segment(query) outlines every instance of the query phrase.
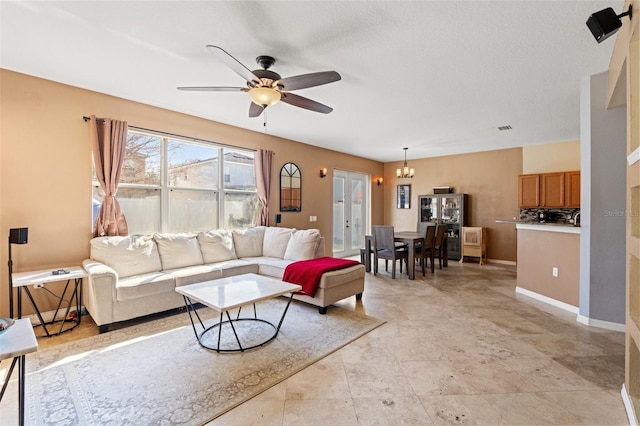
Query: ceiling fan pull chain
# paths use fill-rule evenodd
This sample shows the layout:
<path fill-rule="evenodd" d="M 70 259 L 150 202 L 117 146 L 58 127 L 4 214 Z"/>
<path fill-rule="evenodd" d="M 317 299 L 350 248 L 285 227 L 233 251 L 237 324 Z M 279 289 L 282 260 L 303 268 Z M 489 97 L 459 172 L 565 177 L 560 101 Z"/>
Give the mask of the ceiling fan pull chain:
<path fill-rule="evenodd" d="M 263 125 L 264 133 L 267 134 L 267 113 L 266 108 L 265 108 L 263 116 Z"/>

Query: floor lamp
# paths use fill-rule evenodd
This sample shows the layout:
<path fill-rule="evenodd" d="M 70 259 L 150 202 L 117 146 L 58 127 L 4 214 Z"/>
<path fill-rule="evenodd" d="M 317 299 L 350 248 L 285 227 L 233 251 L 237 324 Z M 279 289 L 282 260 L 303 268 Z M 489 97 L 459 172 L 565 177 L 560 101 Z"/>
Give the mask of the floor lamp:
<path fill-rule="evenodd" d="M 12 228 L 9 233 L 8 244 L 8 254 L 9 292 L 9 317 L 12 318 L 14 317 L 13 312 L 13 288 L 12 275 L 13 271 L 12 250 L 12 244 L 27 244 L 28 240 L 28 228 Z"/>

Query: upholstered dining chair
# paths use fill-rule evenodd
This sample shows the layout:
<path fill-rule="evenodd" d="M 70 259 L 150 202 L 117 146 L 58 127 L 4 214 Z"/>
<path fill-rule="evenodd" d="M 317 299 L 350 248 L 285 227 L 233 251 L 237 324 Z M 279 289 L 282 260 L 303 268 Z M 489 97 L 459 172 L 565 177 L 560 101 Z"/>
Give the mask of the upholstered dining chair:
<path fill-rule="evenodd" d="M 446 243 L 445 239 L 446 225 L 442 224 L 438 224 L 436 229 L 434 249 L 434 256 L 438 258 L 439 262 L 439 269 L 442 269 L 443 259 L 445 251 L 444 244 Z"/>
<path fill-rule="evenodd" d="M 408 254 L 407 245 L 397 245 L 394 239 L 394 226 L 379 226 L 373 226 L 374 244 L 374 275 L 376 275 L 378 271 L 378 259 L 385 259 L 385 270 L 388 271 L 388 261 L 392 260 L 392 278 L 395 279 L 396 261 L 400 259 L 400 273 L 402 273 L 402 260 L 404 260 L 408 271 Z"/>
<path fill-rule="evenodd" d="M 425 277 L 425 270 L 427 262 L 427 259 L 429 259 L 431 264 L 431 273 L 434 273 L 435 242 L 436 232 L 436 226 L 433 225 L 424 227 L 424 243 L 417 245 L 416 250 L 416 259 L 419 259 L 422 267 L 422 273 Z"/>

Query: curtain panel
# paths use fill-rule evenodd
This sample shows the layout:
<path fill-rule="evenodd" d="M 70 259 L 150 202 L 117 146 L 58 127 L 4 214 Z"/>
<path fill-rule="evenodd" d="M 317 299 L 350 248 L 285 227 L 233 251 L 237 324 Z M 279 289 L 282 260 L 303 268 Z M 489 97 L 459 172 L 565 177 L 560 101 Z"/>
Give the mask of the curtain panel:
<path fill-rule="evenodd" d="M 264 226 L 268 226 L 269 220 L 268 201 L 270 192 L 272 171 L 272 164 L 274 153 L 273 151 L 259 149 L 256 153 L 255 158 L 256 182 L 258 195 L 260 202 L 260 207 L 256 224 Z"/>
<path fill-rule="evenodd" d="M 93 156 L 97 179 L 104 193 L 103 199 L 94 226 L 94 236 L 108 236 L 117 235 L 124 236 L 128 235 L 128 229 L 126 221 L 116 196 L 125 152 L 128 129 L 127 122 L 114 120 L 106 118 L 99 120 L 92 114 L 89 121 L 90 138 L 93 148 Z"/>

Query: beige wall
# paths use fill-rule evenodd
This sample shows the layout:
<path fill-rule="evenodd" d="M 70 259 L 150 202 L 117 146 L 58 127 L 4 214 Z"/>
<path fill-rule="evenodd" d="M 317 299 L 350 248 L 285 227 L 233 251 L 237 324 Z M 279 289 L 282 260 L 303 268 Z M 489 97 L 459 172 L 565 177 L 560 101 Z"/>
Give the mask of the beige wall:
<path fill-rule="evenodd" d="M 402 166 L 403 162 L 385 163 L 384 188 L 385 198 L 384 217 L 385 223 L 395 226 L 399 230 L 415 230 L 418 218 L 417 195 L 433 193 L 433 186 L 452 186 L 457 193 L 468 193 L 470 198 L 469 225 L 487 227 L 487 253 L 489 259 L 516 261 L 516 233 L 514 224 L 495 224 L 496 219 L 511 219 L 519 215 L 518 200 L 518 175 L 522 173 L 522 148 L 509 149 L 459 155 L 436 157 L 408 161 L 410 167 L 415 168 L 415 177 L 411 179 L 396 179 L 396 169 Z M 395 204 L 397 184 L 411 184 L 411 209 L 397 209 Z"/>
<path fill-rule="evenodd" d="M 29 227 L 29 241 L 27 245 L 13 246 L 14 272 L 63 266 L 79 265 L 88 256 L 91 233 L 91 149 L 88 137 L 88 125 L 81 118 L 89 114 L 128 121 L 131 125 L 249 148 L 263 148 L 275 151 L 272 192 L 269 205 L 271 222 L 279 209 L 278 186 L 278 171 L 285 162 L 293 161 L 300 167 L 303 177 L 302 213 L 282 213 L 282 226 L 300 228 L 318 228 L 326 238 L 326 254 L 332 251 L 332 170 L 336 168 L 364 173 L 374 177 L 382 175 L 384 168 L 382 163 L 234 127 L 122 99 L 0 69 L 1 90 L 0 98 L 0 233 L 6 242 L 9 228 Z M 6 258 L 8 254 L 6 244 L 1 244 L 0 251 L 4 266 L 0 275 L 0 316 L 8 315 Z M 383 196 L 374 183 L 372 190 L 372 222 L 382 223 Z M 322 180 L 317 173 L 322 166 L 328 168 L 329 176 Z M 309 223 L 309 215 L 317 215 L 318 222 Z"/>
<path fill-rule="evenodd" d="M 569 142 L 564 142 L 540 145 L 526 146 L 522 148 L 522 174 L 547 173 L 551 172 L 570 171 L 580 170 L 580 141 L 571 141 Z"/>
<path fill-rule="evenodd" d="M 576 307 L 579 307 L 580 242 L 580 235 L 566 233 L 525 230 L 518 231 L 518 249 L 517 286 Z M 553 267 L 558 267 L 558 277 L 551 276 Z"/>

